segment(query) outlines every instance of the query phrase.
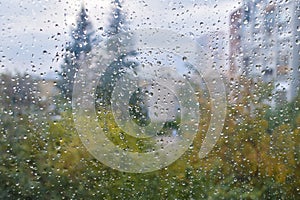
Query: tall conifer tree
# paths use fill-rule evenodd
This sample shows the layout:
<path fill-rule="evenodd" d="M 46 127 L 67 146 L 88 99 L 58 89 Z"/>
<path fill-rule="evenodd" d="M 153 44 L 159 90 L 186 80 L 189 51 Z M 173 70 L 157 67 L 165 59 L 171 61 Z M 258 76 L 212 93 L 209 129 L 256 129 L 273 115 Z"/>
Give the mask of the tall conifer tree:
<path fill-rule="evenodd" d="M 93 40 L 92 37 L 94 33 L 92 23 L 88 20 L 87 9 L 82 5 L 77 21 L 75 29 L 73 29 L 71 33 L 72 41 L 67 45 L 66 49 L 66 53 L 64 59 L 64 63 L 61 65 L 60 80 L 58 83 L 58 86 L 61 91 L 63 96 L 69 99 L 71 99 L 73 88 L 74 77 L 79 68 L 81 62 L 86 58 L 88 54 L 92 49 L 93 44 L 92 43 Z"/>
<path fill-rule="evenodd" d="M 103 105 L 109 105 L 113 89 L 117 80 L 125 73 L 126 69 L 135 67 L 136 63 L 127 59 L 131 56 L 137 55 L 133 48 L 134 41 L 133 40 L 133 34 L 131 33 L 126 20 L 126 15 L 122 11 L 122 6 L 119 0 L 114 0 L 114 5 L 112 13 L 109 20 L 109 24 L 106 32 L 107 39 L 105 45 L 107 50 L 109 54 L 115 53 L 116 55 L 107 68 L 104 74 L 100 79 L 100 85 L 97 92 L 98 98 Z"/>

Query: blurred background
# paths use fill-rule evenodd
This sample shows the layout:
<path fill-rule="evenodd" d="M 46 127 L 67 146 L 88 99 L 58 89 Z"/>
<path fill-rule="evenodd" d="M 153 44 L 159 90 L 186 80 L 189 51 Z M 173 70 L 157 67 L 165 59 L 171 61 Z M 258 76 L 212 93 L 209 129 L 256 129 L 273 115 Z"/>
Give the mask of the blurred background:
<path fill-rule="evenodd" d="M 0 5 L 1 33 L 0 54 L 0 199 L 210 199 L 300 199 L 300 98 L 299 94 L 300 62 L 300 0 L 247 0 L 239 1 L 225 0 L 185 1 L 173 0 L 131 1 L 127 0 L 87 1 L 53 1 L 1 0 Z M 100 49 L 109 54 L 113 51 L 115 56 L 98 80 L 95 96 L 95 102 L 99 124 L 105 129 L 108 138 L 116 145 L 125 151 L 146 152 L 153 148 L 153 143 L 171 144 L 182 122 L 178 100 L 175 95 L 166 99 L 172 110 L 163 127 L 152 140 L 136 138 L 128 134 L 118 126 L 110 109 L 113 90 L 120 78 L 130 71 L 139 71 L 147 62 L 148 71 L 174 64 L 179 75 L 186 79 L 195 89 L 201 115 L 198 133 L 188 151 L 172 164 L 158 171 L 141 174 L 125 173 L 109 168 L 93 157 L 83 145 L 74 126 L 72 111 L 72 96 L 74 80 L 80 67 L 102 67 Z M 210 121 L 212 101 L 204 80 L 186 60 L 177 55 L 168 60 L 168 55 L 158 52 L 152 54 L 141 54 L 135 44 L 135 29 L 152 28 L 166 29 L 194 39 L 202 50 L 207 52 L 212 60 L 211 67 L 219 71 L 227 92 L 227 113 L 221 136 L 213 150 L 203 159 L 198 158 L 198 154 Z M 152 119 L 161 120 L 159 112 L 154 112 L 155 105 L 163 103 L 152 99 L 164 88 L 141 87 L 131 97 L 128 108 L 133 121 L 140 126 L 146 126 Z M 167 94 L 162 92 L 160 97 Z"/>

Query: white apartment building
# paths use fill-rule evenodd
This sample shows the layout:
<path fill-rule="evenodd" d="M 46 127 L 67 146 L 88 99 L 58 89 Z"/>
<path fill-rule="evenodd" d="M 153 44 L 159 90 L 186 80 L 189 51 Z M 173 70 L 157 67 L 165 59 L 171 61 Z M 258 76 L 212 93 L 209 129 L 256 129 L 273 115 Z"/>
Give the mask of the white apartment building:
<path fill-rule="evenodd" d="M 290 101 L 294 99 L 298 93 L 299 89 L 299 73 L 300 59 L 299 55 L 300 49 L 300 0 L 277 0 L 273 1 L 267 0 L 245 0 L 242 7 L 231 14 L 231 42 L 230 47 L 231 57 L 230 70 L 238 75 L 244 74 L 255 79 L 260 79 L 266 82 L 272 82 L 274 85 L 274 98 L 269 103 L 274 106 L 284 101 Z"/>

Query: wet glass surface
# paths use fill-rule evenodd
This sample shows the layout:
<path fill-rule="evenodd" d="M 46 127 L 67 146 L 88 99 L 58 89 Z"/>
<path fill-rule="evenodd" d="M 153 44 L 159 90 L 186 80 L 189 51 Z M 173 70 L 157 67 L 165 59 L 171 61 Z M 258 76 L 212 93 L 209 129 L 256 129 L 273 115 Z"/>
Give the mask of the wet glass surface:
<path fill-rule="evenodd" d="M 157 0 L 131 1 L 127 0 L 97 1 L 55 1 L 1 0 L 0 5 L 1 33 L 0 56 L 0 199 L 300 199 L 300 92 L 300 0 L 245 0 L 241 1 L 223 0 L 207 0 L 203 1 L 187 0 Z"/>

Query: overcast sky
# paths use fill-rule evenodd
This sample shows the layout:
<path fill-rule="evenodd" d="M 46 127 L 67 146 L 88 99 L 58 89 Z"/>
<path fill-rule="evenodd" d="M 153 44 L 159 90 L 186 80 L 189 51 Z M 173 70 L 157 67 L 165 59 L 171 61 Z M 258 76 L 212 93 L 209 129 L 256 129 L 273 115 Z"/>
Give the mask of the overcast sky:
<path fill-rule="evenodd" d="M 78 0 L 66 1 L 64 0 L 1 0 L 0 5 L 1 32 L 0 49 L 0 73 L 8 70 L 26 72 L 37 74 L 48 74 L 59 69 L 62 59 L 56 60 L 56 55 L 62 56 L 65 42 L 69 40 L 69 34 L 73 24 L 76 22 L 76 16 L 80 9 L 82 2 L 88 10 L 88 13 L 96 31 L 107 24 L 111 9 L 111 0 L 105 0 L 86 1 Z M 242 2 L 234 0 L 173 0 L 123 0 L 123 7 L 132 28 L 145 28 L 152 27 L 168 29 L 183 33 L 192 33 L 196 38 L 211 31 L 219 30 L 228 33 L 229 29 L 229 14 L 239 6 Z M 100 29 L 98 34 L 101 34 Z"/>

